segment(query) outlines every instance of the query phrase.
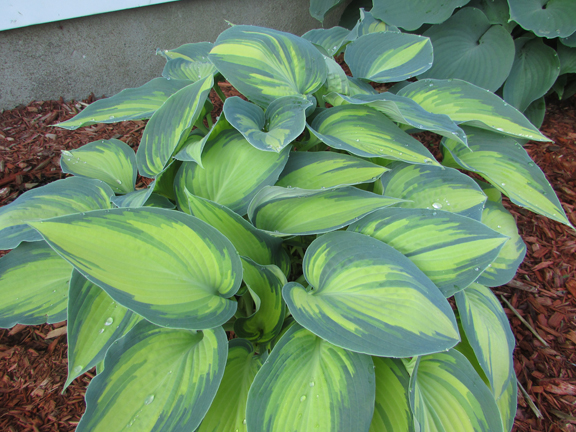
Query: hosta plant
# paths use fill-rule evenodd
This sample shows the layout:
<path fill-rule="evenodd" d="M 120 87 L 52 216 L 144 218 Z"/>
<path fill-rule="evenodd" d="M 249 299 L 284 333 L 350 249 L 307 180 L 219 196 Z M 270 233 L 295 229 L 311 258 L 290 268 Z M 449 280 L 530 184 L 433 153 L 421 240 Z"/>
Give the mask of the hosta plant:
<path fill-rule="evenodd" d="M 377 93 L 369 83 L 398 82 L 426 72 L 432 64 L 432 45 L 427 37 L 383 31 L 381 24 L 366 20 L 351 32 L 340 28 L 310 31 L 302 37 L 260 27 L 232 26 L 213 43 L 196 43 L 160 53 L 168 60 L 161 78 L 96 102 L 59 127 L 72 129 L 96 123 L 148 119 L 137 153 L 118 139 L 97 141 L 62 154 L 61 169 L 72 176 L 28 192 L 0 210 L 0 249 L 14 249 L 0 260 L 0 325 L 51 323 L 68 319 L 68 383 L 96 365 L 97 375 L 88 386 L 85 411 L 77 431 L 390 431 L 441 430 L 509 432 L 514 418 L 517 390 L 512 358 L 514 340 L 506 315 L 490 288 L 509 282 L 526 252 L 514 220 L 501 203 L 501 193 L 517 204 L 562 223 L 570 224 L 552 188 L 516 139 L 547 140 L 521 113 L 494 94 L 460 80 L 419 80 L 391 93 Z M 443 158 L 438 158 L 412 135 L 425 130 L 440 136 Z M 213 123 L 211 89 L 224 100 L 222 112 Z M 217 83 L 225 79 L 245 97 L 225 97 Z M 352 76 L 347 76 L 333 56 L 343 51 Z M 145 189 L 135 189 L 138 173 L 151 181 Z"/>

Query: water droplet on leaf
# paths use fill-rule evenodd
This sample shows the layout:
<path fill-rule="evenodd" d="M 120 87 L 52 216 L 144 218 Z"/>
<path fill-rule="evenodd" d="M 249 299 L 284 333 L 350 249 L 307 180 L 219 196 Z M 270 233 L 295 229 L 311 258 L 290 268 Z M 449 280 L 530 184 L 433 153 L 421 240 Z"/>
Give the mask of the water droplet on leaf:
<path fill-rule="evenodd" d="M 114 320 L 112 319 L 114 318 L 110 317 L 105 321 L 105 325 L 108 326 L 112 324 Z"/>
<path fill-rule="evenodd" d="M 300 402 L 304 402 L 305 401 L 307 397 L 304 395 L 300 398 Z"/>
<path fill-rule="evenodd" d="M 143 404 L 148 405 L 152 403 L 154 399 L 154 395 L 149 395 Z"/>

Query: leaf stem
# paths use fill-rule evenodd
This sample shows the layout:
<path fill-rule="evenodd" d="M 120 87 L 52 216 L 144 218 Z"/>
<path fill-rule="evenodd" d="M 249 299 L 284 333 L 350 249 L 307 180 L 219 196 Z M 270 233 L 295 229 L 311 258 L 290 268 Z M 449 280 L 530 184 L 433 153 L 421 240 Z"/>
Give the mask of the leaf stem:
<path fill-rule="evenodd" d="M 209 129 L 204 125 L 202 121 L 197 121 L 199 122 L 195 123 L 195 126 L 206 135 L 209 133 Z"/>
<path fill-rule="evenodd" d="M 213 87 L 213 88 L 223 103 L 225 102 L 226 98 L 225 94 L 223 92 L 219 86 L 217 81 Z"/>

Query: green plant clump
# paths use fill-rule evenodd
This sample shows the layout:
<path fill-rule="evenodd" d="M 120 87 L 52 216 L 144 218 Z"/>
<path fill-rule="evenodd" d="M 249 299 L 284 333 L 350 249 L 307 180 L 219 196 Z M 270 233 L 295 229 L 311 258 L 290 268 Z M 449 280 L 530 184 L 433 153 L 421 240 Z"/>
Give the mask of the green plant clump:
<path fill-rule="evenodd" d="M 412 431 L 417 430 L 510 431 L 516 409 L 517 390 L 512 358 L 514 340 L 506 315 L 490 288 L 510 282 L 526 251 L 513 218 L 501 204 L 501 192 L 517 204 L 570 226 L 552 187 L 515 139 L 547 140 L 519 111 L 492 93 L 461 80 L 421 79 L 392 92 L 377 93 L 369 83 L 399 82 L 423 73 L 432 65 L 432 45 L 427 37 L 388 31 L 378 22 L 362 19 L 352 32 L 341 28 L 310 31 L 302 37 L 261 27 L 231 26 L 213 43 L 195 43 L 161 53 L 167 61 L 162 77 L 94 103 L 59 127 L 71 129 L 93 124 L 149 118 L 137 153 L 116 139 L 97 141 L 61 155 L 62 171 L 74 175 L 30 191 L 0 210 L 0 249 L 14 249 L 0 260 L 0 327 L 68 320 L 68 383 L 96 365 L 97 373 L 86 393 L 87 408 L 76 431 L 281 431 Z M 442 164 L 411 133 L 429 131 L 442 136 Z M 225 100 L 221 116 L 212 124 L 211 88 Z M 246 98 L 224 97 L 217 83 L 226 79 Z M 353 76 L 347 76 L 333 57 L 342 51 Z M 152 180 L 148 188 L 136 190 L 137 173 Z M 487 181 L 477 181 L 458 170 L 476 173 Z M 226 331 L 238 336 L 228 342 Z"/>

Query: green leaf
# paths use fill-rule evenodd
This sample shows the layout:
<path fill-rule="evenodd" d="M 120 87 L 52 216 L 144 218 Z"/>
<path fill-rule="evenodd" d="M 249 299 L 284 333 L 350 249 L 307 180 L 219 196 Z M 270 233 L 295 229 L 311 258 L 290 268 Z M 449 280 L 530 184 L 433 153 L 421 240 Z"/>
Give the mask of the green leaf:
<path fill-rule="evenodd" d="M 426 72 L 422 74 L 422 78 L 435 78 L 439 79 L 456 78 L 466 81 L 494 92 L 499 89 L 510 73 L 514 59 L 514 42 L 508 31 L 500 25 L 491 25 L 487 18 L 482 11 L 474 8 L 465 8 L 460 10 L 442 24 L 434 25 L 423 34 L 431 39 L 434 50 L 434 65 Z"/>
<path fill-rule="evenodd" d="M 230 298 L 235 294 L 241 283 L 241 263 L 237 253 L 230 242 L 216 230 L 200 220 L 177 211 L 154 208 L 138 208 L 95 211 L 80 215 L 65 216 L 42 222 L 29 222 L 49 243 L 57 252 L 67 260 L 89 280 L 102 288 L 118 303 L 134 311 L 153 323 L 167 327 L 195 329 L 213 328 L 226 322 L 236 312 L 236 302 Z"/>
<path fill-rule="evenodd" d="M 306 99 L 299 96 L 286 96 L 275 100 L 269 105 L 265 112 L 258 106 L 249 102 L 245 101 L 238 97 L 233 97 L 226 99 L 223 109 L 226 118 L 232 126 L 240 132 L 249 143 L 257 149 L 265 151 L 273 151 L 278 153 L 298 137 L 304 130 L 306 123 L 305 109 L 313 104 Z"/>
<path fill-rule="evenodd" d="M 160 55 L 166 58 L 166 60 L 181 58 L 190 61 L 208 61 L 207 57 L 214 44 L 207 42 L 200 42 L 198 43 L 188 43 L 171 50 L 157 50 L 156 54 Z"/>
<path fill-rule="evenodd" d="M 118 207 L 127 208 L 132 208 L 143 207 L 152 195 L 153 190 L 152 186 L 144 189 L 138 190 L 128 193 L 124 195 L 114 197 L 110 200 Z"/>
<path fill-rule="evenodd" d="M 371 13 L 366 11 L 362 7 L 359 10 L 359 17 L 358 21 L 355 25 L 350 34 L 350 39 L 354 39 L 363 35 L 371 33 L 382 32 L 387 31 L 399 33 L 400 31 L 396 26 L 390 25 L 381 20 L 374 17 Z"/>
<path fill-rule="evenodd" d="M 383 195 L 389 196 L 404 200 L 406 200 L 398 205 L 405 208 L 421 208 L 441 210 L 460 214 L 477 220 L 481 219 L 483 206 L 486 200 L 486 196 L 474 180 L 454 169 L 434 166 L 412 165 L 399 162 L 394 162 L 386 166 L 391 170 L 380 178 L 383 188 Z"/>
<path fill-rule="evenodd" d="M 114 139 L 91 142 L 75 150 L 67 151 L 63 149 L 60 163 L 62 172 L 79 176 L 101 180 L 107 184 L 116 193 L 125 194 L 134 190 L 137 175 L 136 160 L 134 152 L 128 145 L 121 141 Z"/>
<path fill-rule="evenodd" d="M 234 324 L 234 331 L 239 337 L 262 344 L 270 342 L 281 330 L 285 315 L 286 310 L 286 306 L 282 298 L 282 288 L 288 282 L 281 269 L 274 265 L 263 266 L 247 258 L 242 258 L 243 270 L 243 279 L 251 293 L 256 295 L 260 300 L 261 304 L 251 316 L 244 318 L 238 318 Z"/>
<path fill-rule="evenodd" d="M 80 127 L 100 123 L 113 123 L 123 121 L 148 119 L 159 109 L 170 96 L 184 87 L 190 84 L 190 81 L 178 80 L 169 80 L 162 78 L 155 78 L 140 87 L 126 89 L 115 95 L 109 98 L 99 100 L 91 104 L 77 115 L 71 119 L 55 125 L 70 130 L 74 130 Z"/>
<path fill-rule="evenodd" d="M 100 180 L 93 180 L 77 177 L 72 177 L 52 182 L 46 185 L 26 192 L 17 198 L 14 202 L 0 208 L 0 250 L 14 248 L 23 241 L 37 241 L 42 240 L 41 236 L 27 225 L 27 221 L 46 219 L 57 216 L 78 213 L 98 209 L 106 209 L 112 207 L 110 199 L 114 194 L 110 187 Z"/>
<path fill-rule="evenodd" d="M 559 74 L 560 68 L 560 62 L 554 49 L 544 45 L 543 39 L 524 37 L 515 40 L 516 53 L 510 74 L 503 88 L 503 96 L 505 100 L 520 111 L 524 111 L 533 101 L 545 95 L 555 82 Z"/>
<path fill-rule="evenodd" d="M 34 243 L 23 243 L 15 249 L 0 259 L 0 328 L 9 328 L 17 324 L 33 325 L 59 322 L 65 320 L 68 298 L 68 287 L 73 268 L 44 242 Z"/>
<path fill-rule="evenodd" d="M 327 77 L 326 81 L 320 90 L 318 91 L 317 96 L 320 94 L 326 94 L 331 92 L 335 92 L 347 94 L 350 93 L 350 84 L 349 77 L 338 63 L 331 57 L 323 56 L 327 67 Z"/>
<path fill-rule="evenodd" d="M 506 135 L 538 141 L 549 141 L 549 139 L 542 135 L 521 113 L 494 94 L 464 81 L 458 80 L 436 80 L 426 79 L 411 84 L 401 89 L 398 94 L 412 99 L 422 106 L 425 110 L 437 114 L 445 114 L 458 124 L 466 123 L 468 125 L 490 130 L 494 130 Z"/>
<path fill-rule="evenodd" d="M 510 8 L 510 19 L 515 21 L 526 30 L 532 31 L 539 37 L 551 38 L 560 37 L 564 38 L 573 34 L 576 30 L 576 4 L 571 0 L 508 0 Z"/>
<path fill-rule="evenodd" d="M 370 428 L 370 432 L 396 432 L 400 431 L 411 432 L 415 432 L 413 416 L 410 410 L 408 389 L 409 387 L 410 377 L 401 360 L 397 359 L 378 357 L 372 357 L 375 369 L 376 385 L 376 401 L 374 414 Z"/>
<path fill-rule="evenodd" d="M 70 289 L 68 305 L 68 326 L 67 330 L 68 354 L 68 377 L 64 386 L 64 390 L 77 377 L 91 369 L 104 359 L 107 350 L 113 342 L 122 336 L 142 318 L 118 304 L 99 287 L 90 282 L 75 270 L 70 281 Z"/>
<path fill-rule="evenodd" d="M 311 94 L 318 90 L 325 81 L 327 73 L 322 55 L 309 41 L 292 34 L 265 28 L 252 26 L 236 25 L 226 30 L 219 35 L 210 54 L 210 59 L 231 84 L 241 93 L 258 105 L 266 107 L 274 100 L 283 96 Z"/>
<path fill-rule="evenodd" d="M 480 276 L 476 282 L 490 287 L 494 287 L 504 285 L 511 281 L 514 277 L 518 268 L 524 259 L 526 252 L 526 246 L 518 232 L 514 217 L 499 203 L 487 201 L 482 216 L 482 223 L 494 230 L 510 238 L 501 250 L 498 256 L 484 272 Z"/>
<path fill-rule="evenodd" d="M 378 32 L 363 35 L 347 46 L 344 58 L 354 77 L 381 83 L 398 82 L 423 73 L 431 67 L 433 59 L 432 46 L 428 38 L 416 35 L 392 32 Z"/>
<path fill-rule="evenodd" d="M 318 189 L 375 182 L 388 169 L 354 156 L 332 152 L 291 152 L 289 159 L 276 185 L 289 188 L 293 187 L 305 189 Z"/>
<path fill-rule="evenodd" d="M 444 140 L 443 145 L 443 150 L 446 155 L 449 150 L 450 158 L 445 158 L 444 162 L 453 166 L 455 165 L 449 161 L 452 159 L 458 167 L 478 173 L 499 190 L 510 198 L 512 202 L 549 218 L 571 226 L 554 191 L 541 170 L 530 158 L 522 146 L 513 139 L 484 130 L 472 128 L 465 128 L 468 138 L 469 149 L 465 148 L 451 140 Z"/>
<path fill-rule="evenodd" d="M 369 356 L 351 352 L 335 346 L 316 336 L 298 325 L 294 325 L 282 337 L 256 376 L 248 395 L 247 412 L 247 427 L 250 432 L 281 431 L 349 431 L 368 432 L 374 408 L 375 392 L 375 382 L 373 364 Z"/>
<path fill-rule="evenodd" d="M 213 84 L 213 78 L 210 76 L 188 86 L 177 92 L 168 99 L 161 108 L 156 111 L 145 128 L 137 154 L 138 169 L 141 175 L 152 178 L 164 170 L 180 143 L 184 141 L 198 118 Z"/>
<path fill-rule="evenodd" d="M 494 432 L 503 432 L 502 424 L 496 402 L 492 394 L 466 358 L 456 350 L 429 355 L 418 358 L 416 366 L 411 376 L 410 403 L 415 418 L 423 431 Z"/>
<path fill-rule="evenodd" d="M 86 394 L 86 411 L 77 428 L 78 432 L 122 431 L 132 426 L 139 431 L 195 430 L 208 410 L 223 376 L 228 348 L 225 333 L 221 327 L 211 330 L 195 331 L 161 328 L 142 320 L 127 335 L 114 343 L 106 354 L 105 369 L 91 381 Z"/>
<path fill-rule="evenodd" d="M 576 48 L 571 48 L 561 43 L 557 43 L 556 49 L 561 66 L 560 75 L 571 73 L 576 73 Z"/>
<path fill-rule="evenodd" d="M 336 55 L 345 44 L 349 42 L 350 30 L 336 26 L 328 29 L 312 29 L 301 36 L 303 38 L 318 46 L 322 47 L 330 56 Z"/>
<path fill-rule="evenodd" d="M 396 160 L 400 160 L 410 163 L 428 164 L 432 163 L 438 165 L 431 153 L 418 141 L 403 131 L 383 114 L 369 107 L 358 105 L 345 105 L 325 110 L 316 116 L 309 128 L 314 135 L 330 147 L 344 150 L 361 157 L 379 157 Z"/>
<path fill-rule="evenodd" d="M 290 148 L 286 147 L 281 153 L 261 151 L 249 144 L 239 132 L 234 129 L 227 129 L 212 138 L 207 142 L 202 155 L 202 167 L 195 163 L 185 161 L 180 168 L 175 180 L 175 188 L 178 202 L 181 209 L 186 206 L 187 199 L 184 193 L 184 189 L 199 197 L 205 198 L 225 206 L 241 215 L 245 214 L 252 198 L 263 188 L 276 182 L 288 159 Z"/>
<path fill-rule="evenodd" d="M 158 50 L 157 53 L 162 55 L 167 59 L 167 63 L 164 68 L 162 76 L 168 79 L 181 79 L 195 82 L 201 79 L 215 74 L 217 71 L 215 67 L 208 58 L 209 53 L 214 44 L 207 42 L 186 44 L 173 50 Z"/>
<path fill-rule="evenodd" d="M 517 401 L 518 385 L 516 376 L 512 375 L 507 388 L 500 398 L 496 401 L 501 414 L 504 432 L 511 432 L 514 424 L 514 420 L 517 409 Z"/>
<path fill-rule="evenodd" d="M 510 379 L 514 374 L 513 353 L 515 341 L 508 319 L 498 300 L 489 288 L 477 283 L 473 283 L 462 291 L 456 293 L 455 298 L 463 328 L 469 342 L 473 349 L 477 359 L 488 379 L 495 399 L 500 398 L 507 388 Z"/>
<path fill-rule="evenodd" d="M 510 16 L 508 2 L 507 0 L 472 0 L 466 5 L 469 7 L 477 8 L 485 14 L 490 24 L 495 24 L 502 25 L 510 33 L 517 24 L 510 20 Z"/>
<path fill-rule="evenodd" d="M 409 30 L 415 30 L 425 23 L 437 24 L 446 21 L 452 14 L 455 8 L 463 6 L 471 0 L 446 0 L 441 3 L 435 0 L 404 0 L 402 3 L 395 0 L 374 0 L 371 12 L 375 17 L 387 23 Z"/>
<path fill-rule="evenodd" d="M 545 99 L 546 98 L 542 97 L 532 102 L 524 112 L 524 114 L 531 123 L 537 127 L 541 127 L 543 123 L 546 112 L 546 106 Z M 561 99 L 561 95 L 559 95 L 559 99 Z M 522 142 L 522 139 L 517 141 Z"/>
<path fill-rule="evenodd" d="M 303 263 L 304 275 L 312 288 L 308 290 L 294 281 L 284 287 L 283 294 L 290 311 L 298 323 L 329 342 L 352 351 L 387 357 L 403 357 L 420 355 L 450 348 L 458 342 L 459 337 L 455 318 L 447 301 L 438 289 L 410 260 L 390 246 L 370 237 L 355 232 L 336 232 L 324 235 L 313 241 L 306 252 Z"/>
<path fill-rule="evenodd" d="M 382 196 L 355 188 L 347 187 L 324 190 L 308 190 L 296 188 L 266 187 L 254 197 L 248 209 L 248 216 L 250 220 L 257 228 L 280 235 L 302 235 L 317 234 L 337 230 L 378 209 L 392 205 L 402 201 L 397 199 Z"/>
<path fill-rule="evenodd" d="M 197 432 L 211 432 L 230 431 L 247 432 L 246 419 L 246 405 L 249 391 L 255 376 L 261 367 L 267 355 L 257 355 L 252 344 L 244 339 L 233 339 L 229 341 L 228 357 L 222 381 L 212 404 Z"/>
<path fill-rule="evenodd" d="M 450 297 L 456 292 L 461 290 L 477 279 L 480 272 L 489 266 L 507 241 L 507 237 L 496 232 L 475 220 L 448 212 L 431 210 L 390 208 L 372 213 L 349 227 L 348 230 L 368 235 L 391 246 L 409 259 L 434 282 L 446 297 Z"/>
<path fill-rule="evenodd" d="M 565 38 L 560 38 L 559 41 L 564 45 L 568 47 L 576 47 L 576 31 L 569 36 Z"/>

